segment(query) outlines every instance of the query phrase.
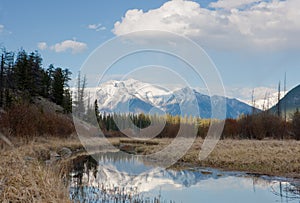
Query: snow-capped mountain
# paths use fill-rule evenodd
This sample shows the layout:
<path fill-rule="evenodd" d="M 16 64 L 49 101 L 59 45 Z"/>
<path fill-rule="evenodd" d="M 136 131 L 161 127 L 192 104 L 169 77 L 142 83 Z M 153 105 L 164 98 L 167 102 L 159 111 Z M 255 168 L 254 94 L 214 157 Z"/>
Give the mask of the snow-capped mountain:
<path fill-rule="evenodd" d="M 146 83 L 141 82 L 133 79 L 130 79 L 125 81 L 120 81 L 112 80 L 107 82 L 100 85 L 96 94 L 100 105 L 106 109 L 113 110 L 119 107 L 121 103 L 126 103 L 130 100 L 137 99 L 150 104 L 154 106 L 163 104 L 165 97 L 167 97 L 169 93 L 164 89 L 154 85 Z"/>
<path fill-rule="evenodd" d="M 258 97 L 254 99 L 254 106 L 259 109 L 263 110 L 267 110 L 269 109 L 278 103 L 278 92 L 272 92 L 270 93 L 266 93 L 266 96 L 262 97 Z M 253 105 L 251 100 L 243 101 L 242 99 L 241 101 L 246 103 L 250 105 Z M 280 98 L 281 100 L 284 96 L 284 94 L 283 90 L 280 94 Z"/>
<path fill-rule="evenodd" d="M 172 115 L 198 115 L 203 118 L 211 118 L 211 101 L 216 102 L 221 101 L 225 99 L 227 108 L 226 117 L 231 118 L 236 118 L 242 114 L 248 114 L 252 112 L 252 107 L 249 105 L 236 99 L 231 99 L 218 96 L 214 96 L 210 97 L 200 93 L 187 87 L 171 91 L 170 91 L 159 86 L 132 79 L 121 81 L 112 80 L 101 84 L 97 89 L 94 97 L 98 99 L 99 111 L 125 113 L 129 112 L 138 113 L 142 112 L 147 113 L 156 113 L 161 114 L 165 112 Z M 199 114 L 197 112 L 199 108 Z"/>

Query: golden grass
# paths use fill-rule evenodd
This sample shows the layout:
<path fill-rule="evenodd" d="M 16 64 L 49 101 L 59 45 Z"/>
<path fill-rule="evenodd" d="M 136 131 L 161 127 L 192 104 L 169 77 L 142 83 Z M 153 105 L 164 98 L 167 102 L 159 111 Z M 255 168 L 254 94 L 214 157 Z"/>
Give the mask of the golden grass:
<path fill-rule="evenodd" d="M 9 146 L 0 140 L 0 153 L 1 157 L 0 162 L 0 202 L 22 202 L 26 203 L 37 202 L 70 202 L 69 197 L 69 192 L 67 186 L 64 182 L 67 175 L 71 167 L 72 162 L 78 155 L 87 154 L 80 140 L 75 136 L 71 136 L 70 138 L 44 137 L 35 137 L 30 142 L 19 138 L 9 137 L 9 139 L 14 145 Z M 56 152 L 63 147 L 67 147 L 74 152 L 76 151 L 70 158 L 61 160 L 47 166 L 45 161 L 50 159 L 50 152 L 55 151 Z M 101 146 L 101 139 L 91 138 L 85 143 L 91 149 L 95 148 L 95 153 Z M 119 145 L 119 138 L 113 138 L 109 140 L 112 145 Z"/>
<path fill-rule="evenodd" d="M 265 140 L 261 141 L 255 140 L 220 140 L 219 142 L 213 151 L 205 160 L 201 161 L 199 159 L 199 153 L 204 139 L 198 138 L 186 154 L 174 167 L 179 167 L 186 164 L 190 166 L 211 167 L 227 170 L 232 170 L 243 171 L 262 174 L 283 176 L 292 177 L 300 177 L 300 141 L 290 140 L 278 141 L 280 140 Z M 144 145 L 138 147 L 139 151 L 146 155 L 162 149 L 172 141 L 171 139 L 163 139 L 158 146 L 150 146 Z"/>
<path fill-rule="evenodd" d="M 13 140 L 14 146 L 4 147 L 0 152 L 1 156 L 0 163 L 0 202 L 69 202 L 68 189 L 62 178 L 66 176 L 76 155 L 86 154 L 84 148 L 79 140 L 74 136 L 70 138 L 37 138 L 30 142 L 25 144 L 21 141 Z M 219 169 L 230 170 L 245 171 L 255 173 L 293 177 L 300 177 L 300 141 L 288 140 L 283 141 L 271 140 L 258 141 L 252 140 L 221 140 L 208 158 L 202 161 L 198 159 L 203 140 L 199 138 L 194 143 L 190 150 L 187 153 L 174 167 L 195 166 L 221 168 Z M 162 149 L 172 141 L 172 139 L 156 139 L 149 141 L 134 141 L 131 143 L 129 139 L 119 138 L 112 138 L 108 141 L 117 147 L 120 143 L 127 144 L 133 144 L 138 152 L 144 154 L 149 154 Z M 50 158 L 50 151 L 56 151 L 63 147 L 67 147 L 78 153 L 68 159 L 63 160 L 46 167 L 45 160 Z M 97 149 L 102 140 L 94 137 L 85 143 Z"/>
<path fill-rule="evenodd" d="M 1 153 L 0 170 L 0 201 L 3 202 L 69 202 L 68 189 L 63 183 L 60 178 L 55 171 L 55 166 L 47 167 L 36 159 L 26 159 L 26 155 L 19 149 L 15 149 Z"/>

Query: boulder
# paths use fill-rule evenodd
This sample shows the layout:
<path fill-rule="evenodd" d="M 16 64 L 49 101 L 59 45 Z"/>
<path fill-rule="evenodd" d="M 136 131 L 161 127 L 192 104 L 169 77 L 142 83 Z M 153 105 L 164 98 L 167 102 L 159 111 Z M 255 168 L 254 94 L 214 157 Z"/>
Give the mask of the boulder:
<path fill-rule="evenodd" d="M 59 157 L 65 158 L 69 158 L 72 154 L 72 150 L 66 147 L 61 148 L 58 152 L 58 154 L 61 156 Z"/>

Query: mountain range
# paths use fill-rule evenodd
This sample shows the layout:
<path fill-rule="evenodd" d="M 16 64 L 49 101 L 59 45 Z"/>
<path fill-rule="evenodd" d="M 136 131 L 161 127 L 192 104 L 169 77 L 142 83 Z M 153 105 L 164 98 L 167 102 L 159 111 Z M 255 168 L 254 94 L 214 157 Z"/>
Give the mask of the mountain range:
<path fill-rule="evenodd" d="M 179 89 L 173 91 L 169 91 L 159 86 L 147 83 L 132 79 L 127 79 L 129 80 L 121 81 L 111 80 L 101 84 L 97 89 L 95 96 L 98 101 L 99 109 L 100 111 L 121 113 L 126 113 L 130 112 L 135 113 L 152 113 L 163 114 L 164 112 L 173 115 L 185 115 L 192 114 L 199 109 L 200 118 L 211 118 L 212 116 L 211 102 L 226 101 L 226 118 L 236 118 L 243 114 L 249 114 L 253 111 L 253 107 L 243 102 L 233 98 L 229 98 L 215 95 L 209 96 L 196 91 L 187 87 Z M 259 109 L 255 109 L 256 111 L 260 111 Z"/>

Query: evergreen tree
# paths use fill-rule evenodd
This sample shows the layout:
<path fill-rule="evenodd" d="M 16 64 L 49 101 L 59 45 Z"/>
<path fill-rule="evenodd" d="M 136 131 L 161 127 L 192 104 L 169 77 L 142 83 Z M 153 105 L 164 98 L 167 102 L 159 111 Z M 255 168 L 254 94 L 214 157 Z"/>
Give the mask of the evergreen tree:
<path fill-rule="evenodd" d="M 97 121 L 99 124 L 100 118 L 100 114 L 98 104 L 97 98 L 94 103 L 94 108 Z"/>
<path fill-rule="evenodd" d="M 45 72 L 44 70 L 41 77 L 42 77 L 42 78 L 41 96 L 42 96 L 46 98 L 49 98 L 51 94 L 52 88 L 51 90 L 52 79 L 53 73 L 55 68 L 54 67 L 51 63 Z"/>
<path fill-rule="evenodd" d="M 28 72 L 29 70 L 28 76 L 29 74 L 28 82 L 31 89 L 30 88 L 30 93 L 32 96 L 41 95 L 43 90 L 42 85 L 42 78 L 44 70 L 42 68 L 42 59 L 38 52 L 31 52 L 28 59 Z"/>
<path fill-rule="evenodd" d="M 28 69 L 28 57 L 27 53 L 23 50 L 22 50 L 18 52 L 16 62 L 14 66 L 14 73 L 15 85 L 18 90 L 25 91 L 29 91 L 30 88 L 27 86 L 29 86 L 28 82 L 30 77 L 29 75 L 30 71 Z"/>
<path fill-rule="evenodd" d="M 62 106 L 64 110 L 64 113 L 72 113 L 72 94 L 69 88 L 68 88 L 64 90 L 63 100 L 63 104 Z"/>
<path fill-rule="evenodd" d="M 64 88 L 64 77 L 63 72 L 61 68 L 56 68 L 53 73 L 52 91 L 52 98 L 55 103 L 62 106 L 63 102 Z"/>

